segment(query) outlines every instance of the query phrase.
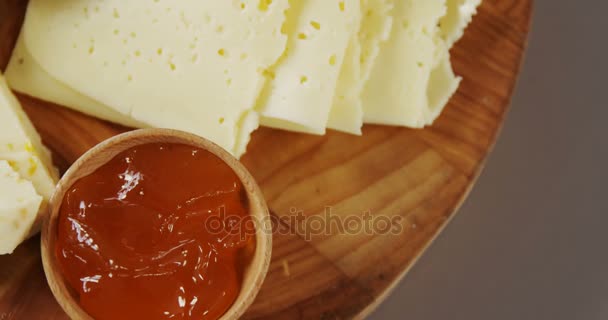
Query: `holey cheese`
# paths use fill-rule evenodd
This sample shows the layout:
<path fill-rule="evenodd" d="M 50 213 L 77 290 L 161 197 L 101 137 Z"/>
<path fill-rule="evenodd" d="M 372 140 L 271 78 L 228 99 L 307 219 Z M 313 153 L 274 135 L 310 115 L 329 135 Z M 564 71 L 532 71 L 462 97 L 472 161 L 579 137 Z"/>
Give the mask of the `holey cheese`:
<path fill-rule="evenodd" d="M 269 80 L 257 105 L 262 117 L 261 123 L 266 126 L 315 134 L 324 134 L 332 105 L 346 50 L 353 36 L 358 30 L 360 11 L 360 0 L 302 0 L 291 2 L 292 6 L 287 13 L 287 21 L 284 29 L 289 38 L 285 52 L 276 64 L 266 72 Z"/>
<path fill-rule="evenodd" d="M 133 1 L 111 0 L 104 1 L 32 0 L 29 4 L 24 26 L 25 45 L 35 61 L 51 76 L 80 93 L 139 122 L 152 126 L 185 130 L 206 137 L 238 156 L 243 153 L 251 131 L 257 127 L 257 114 L 252 110 L 265 81 L 264 71 L 274 64 L 285 49 L 286 37 L 281 31 L 289 0 L 205 1 Z"/>
<path fill-rule="evenodd" d="M 109 121 L 132 127 L 145 127 L 148 125 L 135 121 L 130 117 L 106 106 L 90 98 L 85 96 L 57 80 L 44 71 L 40 66 L 33 58 L 27 49 L 23 40 L 23 36 L 20 34 L 5 73 L 6 79 L 12 89 L 30 96 L 71 108 L 77 111 Z"/>
<path fill-rule="evenodd" d="M 35 221 L 43 198 L 37 194 L 31 182 L 22 179 L 16 171 L 4 160 L 0 160 L 0 254 L 7 254 L 12 253 L 21 242 L 27 238 Z"/>
<path fill-rule="evenodd" d="M 353 36 L 347 49 L 339 78 L 333 105 L 329 117 L 327 127 L 333 129 L 354 134 L 361 134 L 361 129 L 363 122 L 363 110 L 361 100 L 361 95 L 364 85 L 368 79 L 380 48 L 380 44 L 388 39 L 392 24 L 392 17 L 390 13 L 393 7 L 394 0 L 361 0 L 360 29 Z"/>
<path fill-rule="evenodd" d="M 441 55 L 437 53 L 436 36 L 438 29 L 438 21 L 446 14 L 445 0 L 401 0 L 396 2 L 393 11 L 393 21 L 390 39 L 383 44 L 363 93 L 364 118 L 365 122 L 372 123 L 407 126 L 412 127 L 424 127 L 428 122 L 427 109 L 429 105 L 427 94 L 431 79 L 432 70 L 439 65 L 438 57 L 447 55 L 447 53 Z"/>

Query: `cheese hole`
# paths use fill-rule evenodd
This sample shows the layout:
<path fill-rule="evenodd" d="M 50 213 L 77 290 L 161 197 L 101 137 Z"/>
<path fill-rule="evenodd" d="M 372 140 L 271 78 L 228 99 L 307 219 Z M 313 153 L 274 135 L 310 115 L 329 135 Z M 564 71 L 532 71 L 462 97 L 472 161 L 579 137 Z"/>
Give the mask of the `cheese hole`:
<path fill-rule="evenodd" d="M 157 53 L 159 56 L 163 54 L 163 49 L 162 48 L 158 48 L 157 51 Z"/>
<path fill-rule="evenodd" d="M 240 60 L 246 60 L 248 57 L 247 53 L 241 53 L 240 58 Z"/>
<path fill-rule="evenodd" d="M 298 36 L 299 39 L 303 40 L 307 39 L 307 35 L 303 33 L 299 33 Z"/>
<path fill-rule="evenodd" d="M 113 17 L 116 19 L 120 18 L 120 16 L 119 12 L 117 8 L 114 8 L 113 11 Z"/>
<path fill-rule="evenodd" d="M 90 46 L 88 50 L 89 55 L 92 55 L 93 54 L 95 49 L 94 46 Z"/>
<path fill-rule="evenodd" d="M 229 86 L 231 86 L 232 82 L 232 78 L 228 78 L 227 80 L 226 78 L 226 84 Z"/>
<path fill-rule="evenodd" d="M 320 23 L 319 23 L 315 21 L 311 21 L 310 24 L 314 29 L 319 30 L 320 30 L 321 26 Z"/>
<path fill-rule="evenodd" d="M 329 58 L 329 63 L 331 66 L 335 66 L 336 64 L 336 62 L 337 58 L 335 54 L 333 55 Z"/>
<path fill-rule="evenodd" d="M 94 9 L 94 10 L 97 14 L 100 10 L 99 6 L 95 6 Z"/>
<path fill-rule="evenodd" d="M 133 79 L 133 76 L 129 74 L 127 78 L 127 79 L 130 83 Z"/>
<path fill-rule="evenodd" d="M 417 66 L 420 68 L 424 67 L 424 64 L 421 62 L 417 62 Z"/>
<path fill-rule="evenodd" d="M 118 29 L 114 29 L 113 34 L 115 35 L 119 35 L 119 31 L 120 32 Z"/>
<path fill-rule="evenodd" d="M 18 60 L 18 64 L 22 65 L 24 62 L 24 58 L 20 57 Z M 9 146 L 10 148 L 10 145 Z"/>
<path fill-rule="evenodd" d="M 137 34 L 135 32 L 131 32 L 130 35 L 132 38 L 136 38 Z"/>
<path fill-rule="evenodd" d="M 175 71 L 176 70 L 176 66 L 173 62 L 169 62 L 169 66 L 171 70 L 171 71 Z"/>
<path fill-rule="evenodd" d="M 304 83 L 308 82 L 308 77 L 306 76 L 301 76 L 300 79 L 300 84 L 306 84 Z"/>
<path fill-rule="evenodd" d="M 227 54 L 226 50 L 223 48 L 222 48 L 217 51 L 217 52 L 219 56 L 225 57 Z"/>
<path fill-rule="evenodd" d="M 340 1 L 339 3 L 339 7 L 340 11 L 344 12 L 345 10 L 345 5 L 344 1 Z"/>
<path fill-rule="evenodd" d="M 198 54 L 194 54 L 192 57 L 192 59 L 191 59 L 193 63 L 196 63 L 198 60 Z"/>
<path fill-rule="evenodd" d="M 215 29 L 216 33 L 219 33 L 220 34 L 224 32 L 224 26 L 222 25 L 217 25 Z"/>
<path fill-rule="evenodd" d="M 240 6 L 241 10 L 245 10 L 246 6 L 246 4 L 244 3 L 240 3 Z"/>
<path fill-rule="evenodd" d="M 220 117 L 218 120 L 219 124 L 223 124 L 225 122 L 225 118 L 224 117 Z"/>
<path fill-rule="evenodd" d="M 141 56 L 141 54 L 140 50 L 136 50 L 134 53 L 135 56 L 137 57 Z"/>

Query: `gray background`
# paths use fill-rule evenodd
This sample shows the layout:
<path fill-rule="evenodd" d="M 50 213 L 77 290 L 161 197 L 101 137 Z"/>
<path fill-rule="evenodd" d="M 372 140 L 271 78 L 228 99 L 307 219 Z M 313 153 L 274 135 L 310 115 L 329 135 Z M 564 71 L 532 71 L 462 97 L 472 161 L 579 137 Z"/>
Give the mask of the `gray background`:
<path fill-rule="evenodd" d="M 390 298 L 372 315 L 369 319 L 485 319 L 565 319 L 608 320 L 608 140 L 608 0 L 537 0 L 527 57 L 504 129 L 482 175 L 470 196 L 456 217 L 415 266 Z"/>

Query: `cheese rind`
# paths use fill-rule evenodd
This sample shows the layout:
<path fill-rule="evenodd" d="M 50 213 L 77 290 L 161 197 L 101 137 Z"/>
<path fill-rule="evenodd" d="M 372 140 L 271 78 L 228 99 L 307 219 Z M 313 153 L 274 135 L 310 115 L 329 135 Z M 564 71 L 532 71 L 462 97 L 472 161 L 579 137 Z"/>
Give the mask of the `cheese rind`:
<path fill-rule="evenodd" d="M 58 171 L 53 167 L 50 153 L 47 148 L 43 145 L 40 137 L 19 103 L 8 87 L 4 78 L 0 75 L 0 160 L 6 160 L 19 173 L 22 178 L 32 182 L 38 194 L 48 201 L 55 189 L 55 185 L 58 179 Z"/>
<path fill-rule="evenodd" d="M 31 182 L 23 179 L 16 173 L 6 160 L 0 160 L 0 254 L 11 254 L 17 246 L 28 237 L 35 222 L 42 202 L 42 197 L 37 194 Z"/>
<path fill-rule="evenodd" d="M 64 106 L 77 111 L 108 121 L 131 127 L 146 127 L 147 125 L 134 120 L 127 115 L 118 112 L 80 93 L 49 75 L 34 59 L 27 49 L 23 39 L 23 35 L 20 35 L 17 41 L 5 73 L 6 79 L 10 87 L 14 90 L 27 95 Z"/>
<path fill-rule="evenodd" d="M 246 6 L 234 1 L 178 1 L 167 7 L 151 1 L 144 3 L 116 0 L 100 2 L 91 0 L 75 2 L 67 0 L 50 1 L 32 0 L 29 5 L 24 26 L 25 43 L 33 57 L 48 74 L 84 95 L 136 120 L 151 126 L 178 129 L 191 132 L 208 138 L 237 156 L 237 141 L 250 132 L 240 132 L 239 123 L 254 106 L 265 80 L 261 72 L 274 64 L 285 48 L 286 38 L 281 32 L 289 0 L 275 0 L 260 8 L 255 0 L 242 1 Z M 249 125 L 248 130 L 258 127 Z"/>
<path fill-rule="evenodd" d="M 267 71 L 269 80 L 259 101 L 257 110 L 260 110 L 262 125 L 289 130 L 315 134 L 324 134 L 336 91 L 340 71 L 349 42 L 358 28 L 360 9 L 360 0 L 329 1 L 325 0 L 306 0 L 302 1 L 292 1 L 292 6 L 287 13 L 287 22 L 284 28 L 289 37 L 285 53 L 273 68 Z"/>

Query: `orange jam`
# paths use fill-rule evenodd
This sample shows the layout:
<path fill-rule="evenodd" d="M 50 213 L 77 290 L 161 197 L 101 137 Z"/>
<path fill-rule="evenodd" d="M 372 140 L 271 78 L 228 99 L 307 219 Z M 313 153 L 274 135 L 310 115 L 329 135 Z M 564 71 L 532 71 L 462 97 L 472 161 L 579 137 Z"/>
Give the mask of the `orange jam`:
<path fill-rule="evenodd" d="M 65 194 L 59 214 L 56 257 L 67 284 L 74 292 L 83 310 L 96 319 L 216 319 L 222 316 L 233 304 L 239 292 L 244 269 L 250 261 L 256 245 L 253 232 L 243 232 L 244 223 L 252 221 L 249 212 L 247 194 L 240 179 L 230 167 L 217 157 L 206 150 L 179 144 L 145 144 L 124 151 L 91 174 L 78 180 Z"/>

